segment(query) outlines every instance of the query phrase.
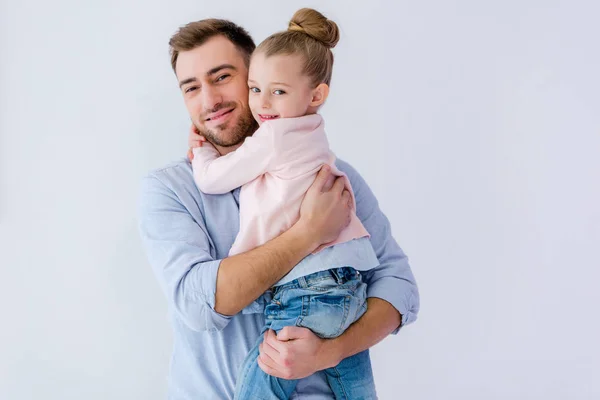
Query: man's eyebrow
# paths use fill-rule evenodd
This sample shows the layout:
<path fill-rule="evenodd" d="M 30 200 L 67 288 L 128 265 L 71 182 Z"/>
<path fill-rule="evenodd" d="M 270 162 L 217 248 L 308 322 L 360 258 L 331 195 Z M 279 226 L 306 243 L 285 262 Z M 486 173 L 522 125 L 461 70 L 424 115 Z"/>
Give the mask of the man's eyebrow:
<path fill-rule="evenodd" d="M 221 70 L 224 69 L 231 69 L 235 71 L 237 71 L 237 68 L 234 66 L 230 64 L 222 64 L 220 65 L 215 67 L 209 70 L 206 74 L 208 76 L 210 76 L 215 74 Z"/>
<path fill-rule="evenodd" d="M 211 76 L 224 69 L 230 69 L 236 71 L 238 71 L 236 67 L 230 64 L 222 64 L 211 69 L 205 74 L 210 77 Z M 179 82 L 179 86 L 180 88 L 184 85 L 194 82 L 197 82 L 197 79 L 194 77 L 190 77 Z"/>
<path fill-rule="evenodd" d="M 197 80 L 195 77 L 191 77 L 183 80 L 179 82 L 179 86 L 180 88 L 184 85 L 194 82 L 198 81 Z"/>

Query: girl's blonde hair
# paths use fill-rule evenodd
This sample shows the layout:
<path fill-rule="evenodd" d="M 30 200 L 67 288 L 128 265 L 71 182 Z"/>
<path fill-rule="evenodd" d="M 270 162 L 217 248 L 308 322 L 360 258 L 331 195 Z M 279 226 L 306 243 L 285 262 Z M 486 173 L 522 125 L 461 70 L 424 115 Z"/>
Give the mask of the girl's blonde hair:
<path fill-rule="evenodd" d="M 261 52 L 266 56 L 300 54 L 304 60 L 302 72 L 310 78 L 315 87 L 323 82 L 330 86 L 334 58 L 331 50 L 339 40 L 339 30 L 336 23 L 328 19 L 318 11 L 308 8 L 302 8 L 295 13 L 289 23 L 288 30 L 273 34 L 266 39 L 257 47 L 256 52 Z"/>

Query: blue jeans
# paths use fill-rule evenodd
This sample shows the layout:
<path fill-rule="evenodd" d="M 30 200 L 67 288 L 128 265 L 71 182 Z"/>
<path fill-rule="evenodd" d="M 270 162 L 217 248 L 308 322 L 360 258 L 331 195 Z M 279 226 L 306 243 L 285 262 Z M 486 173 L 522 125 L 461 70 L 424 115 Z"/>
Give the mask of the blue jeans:
<path fill-rule="evenodd" d="M 274 288 L 272 299 L 265 309 L 266 323 L 261 333 L 273 328 L 277 333 L 285 326 L 296 326 L 308 328 L 321 338 L 333 338 L 340 335 L 366 311 L 366 285 L 362 282 L 360 273 L 349 267 L 342 267 L 308 275 Z M 368 350 L 342 360 L 337 366 L 323 370 L 336 399 L 377 399 Z M 256 344 L 247 356 L 238 376 L 235 399 L 270 400 L 288 399 L 294 390 L 298 381 L 273 377 L 263 372 L 258 365 L 259 346 L 263 339 L 261 334 Z"/>

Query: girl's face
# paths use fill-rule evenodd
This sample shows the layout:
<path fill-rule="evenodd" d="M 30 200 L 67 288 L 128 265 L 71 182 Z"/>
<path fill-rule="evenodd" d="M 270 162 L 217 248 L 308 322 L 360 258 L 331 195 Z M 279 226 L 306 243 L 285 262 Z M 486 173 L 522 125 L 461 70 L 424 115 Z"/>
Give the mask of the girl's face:
<path fill-rule="evenodd" d="M 265 121 L 280 118 L 291 118 L 303 116 L 309 113 L 314 113 L 314 107 L 311 107 L 315 88 L 311 87 L 310 78 L 302 74 L 303 61 L 300 55 L 277 55 L 266 57 L 260 52 L 253 55 L 250 63 L 248 80 L 249 92 L 249 106 L 254 117 L 260 125 Z"/>

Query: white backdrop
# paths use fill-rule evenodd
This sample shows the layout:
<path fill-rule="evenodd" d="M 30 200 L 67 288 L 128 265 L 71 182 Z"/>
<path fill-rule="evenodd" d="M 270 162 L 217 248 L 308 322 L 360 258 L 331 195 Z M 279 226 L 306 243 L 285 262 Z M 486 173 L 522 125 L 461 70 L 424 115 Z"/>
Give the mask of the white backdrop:
<path fill-rule="evenodd" d="M 336 54 L 331 96 L 323 111 L 332 145 L 338 156 L 352 163 L 367 180 L 393 224 L 394 234 L 409 257 L 421 291 L 422 308 L 417 322 L 372 350 L 377 387 L 382 399 L 600 399 L 600 383 L 591 381 L 600 369 L 598 306 L 600 222 L 600 99 L 599 3 L 594 1 L 430 1 L 426 2 L 258 1 L 84 1 L 0 0 L 0 294 L 0 399 L 164 400 L 171 341 L 165 302 L 141 248 L 134 214 L 139 180 L 150 169 L 159 167 L 185 154 L 188 118 L 169 63 L 167 40 L 181 24 L 207 17 L 226 17 L 249 29 L 257 43 L 276 30 L 284 29 L 295 9 L 312 5 L 340 24 L 342 36 Z"/>

